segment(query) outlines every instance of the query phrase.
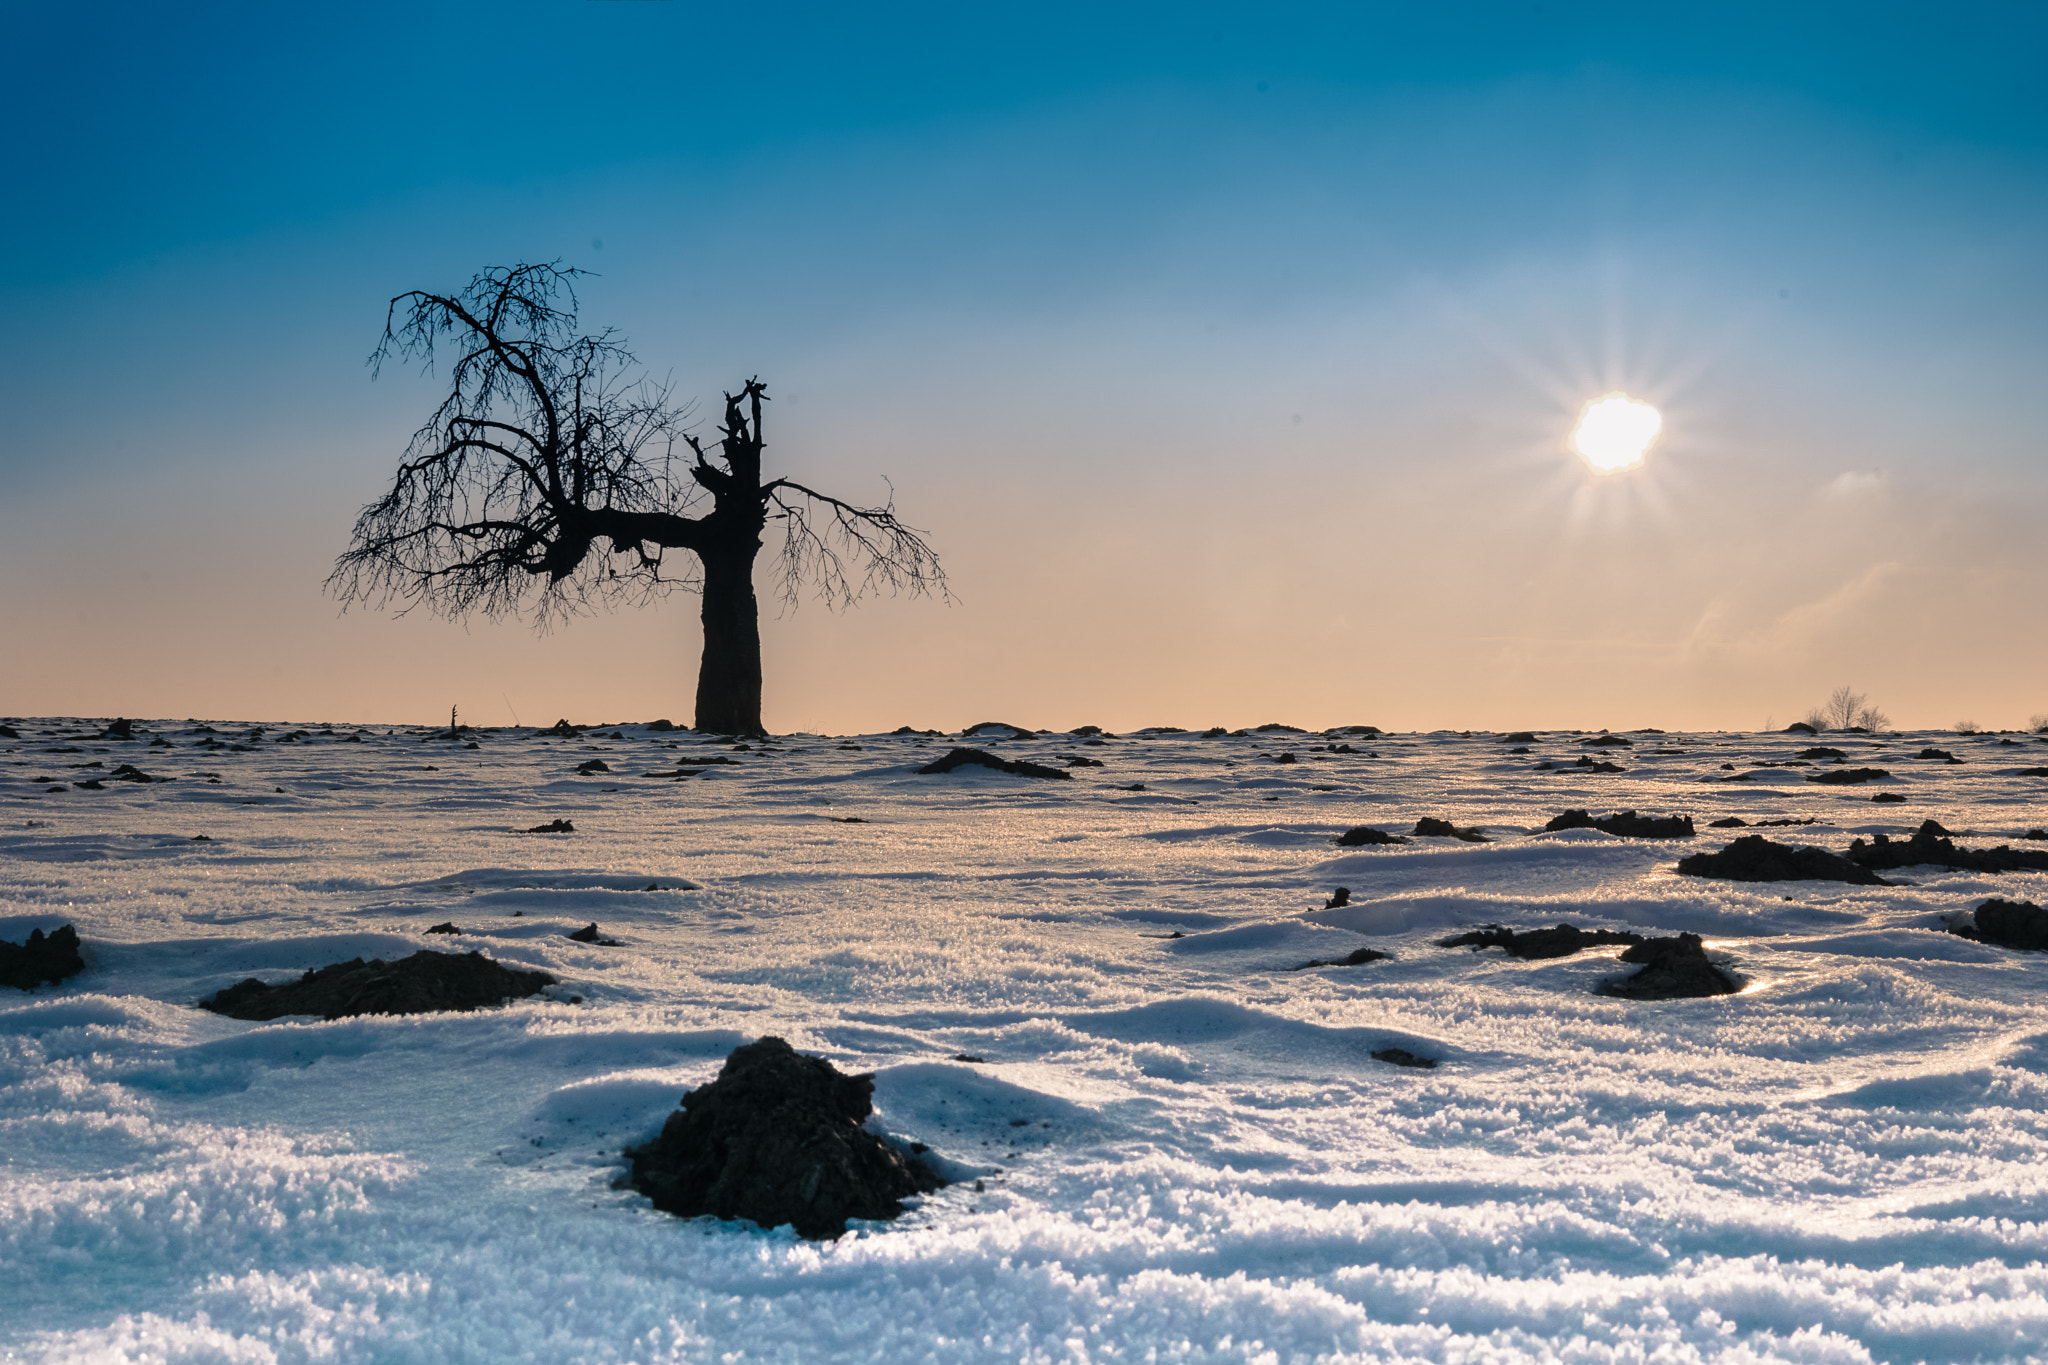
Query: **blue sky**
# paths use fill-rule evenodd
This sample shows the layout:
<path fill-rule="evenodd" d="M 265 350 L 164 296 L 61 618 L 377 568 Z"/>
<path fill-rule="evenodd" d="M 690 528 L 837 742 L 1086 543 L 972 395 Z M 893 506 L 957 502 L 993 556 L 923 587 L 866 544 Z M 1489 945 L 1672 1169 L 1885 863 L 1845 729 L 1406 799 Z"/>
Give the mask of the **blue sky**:
<path fill-rule="evenodd" d="M 0 452 L 0 569 L 10 584 L 0 706 L 16 711 L 419 719 L 459 697 L 509 714 L 684 715 L 694 669 L 693 603 L 579 623 L 553 635 L 337 612 L 318 582 L 433 398 L 426 380 L 362 367 L 392 293 L 454 286 L 487 263 L 556 257 L 600 272 L 583 293 L 586 321 L 623 329 L 652 369 L 705 398 L 757 371 L 779 398 L 771 440 L 804 476 L 862 495 L 886 475 L 953 568 L 961 604 L 888 603 L 768 621 L 770 728 L 962 724 L 998 713 L 1024 724 L 1749 725 L 1786 720 L 1843 680 L 1868 690 L 1902 722 L 2016 724 L 2047 707 L 2040 555 L 2048 301 L 2048 13 L 2034 6 L 1612 5 L 738 8 L 626 1 L 482 6 L 10 8 L 4 363 L 12 434 Z M 1561 446 L 1578 403 L 1619 386 L 1665 407 L 1666 443 L 1640 474 L 1592 481 Z M 163 662 L 145 672 L 48 666 L 125 644 Z"/>

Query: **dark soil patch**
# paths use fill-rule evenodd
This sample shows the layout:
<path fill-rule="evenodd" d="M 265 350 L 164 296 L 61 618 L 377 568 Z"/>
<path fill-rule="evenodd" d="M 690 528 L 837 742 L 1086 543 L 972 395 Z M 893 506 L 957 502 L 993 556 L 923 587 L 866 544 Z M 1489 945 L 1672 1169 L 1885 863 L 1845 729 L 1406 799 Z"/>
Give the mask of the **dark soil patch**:
<path fill-rule="evenodd" d="M 1806 781 L 1828 785 L 1853 785 L 1891 777 L 1887 770 L 1872 768 L 1844 768 L 1810 775 Z"/>
<path fill-rule="evenodd" d="M 969 726 L 960 733 L 964 737 L 972 737 L 986 730 L 1008 730 L 1018 737 L 1035 737 L 1036 731 L 1009 723 L 989 721 Z"/>
<path fill-rule="evenodd" d="M 661 718 L 646 724 L 643 729 L 650 732 L 669 733 L 679 729 L 668 718 Z"/>
<path fill-rule="evenodd" d="M 2030 777 L 2048 777 L 2048 767 L 2029 767 L 2015 770 L 2016 775 Z"/>
<path fill-rule="evenodd" d="M 592 759 L 577 765 L 576 771 L 580 774 L 586 774 L 609 773 L 611 770 L 607 764 L 600 759 Z"/>
<path fill-rule="evenodd" d="M 1531 744 L 1538 741 L 1538 735 L 1533 732 L 1522 731 L 1508 734 L 1502 737 L 1502 742 L 1510 744 Z"/>
<path fill-rule="evenodd" d="M 1426 817 L 1418 820 L 1411 833 L 1415 836 L 1428 837 L 1448 837 L 1467 842 L 1491 842 L 1477 827 L 1457 827 L 1447 821 L 1435 818 Z"/>
<path fill-rule="evenodd" d="M 1622 736 L 1609 734 L 1592 737 L 1581 741 L 1581 747 L 1595 748 L 1618 747 L 1633 747 L 1633 742 Z"/>
<path fill-rule="evenodd" d="M 622 946 L 618 940 L 603 937 L 598 925 L 594 921 L 584 928 L 565 935 L 569 939 L 581 943 L 612 947 Z"/>
<path fill-rule="evenodd" d="M 1907 799 L 1903 794 L 1892 792 L 1881 792 L 1874 794 L 1871 798 L 1872 803 L 1887 804 L 1897 804 L 1904 803 Z"/>
<path fill-rule="evenodd" d="M 978 749 L 955 747 L 944 756 L 918 769 L 920 775 L 944 774 L 962 766 L 977 765 L 1016 775 L 1065 780 L 1071 780 L 1071 773 L 1065 770 L 1025 761 L 1007 760 Z"/>
<path fill-rule="evenodd" d="M 1345 887 L 1336 887 L 1326 901 L 1324 909 L 1341 908 L 1350 904 L 1350 890 Z"/>
<path fill-rule="evenodd" d="M 1374 1060 L 1398 1066 L 1425 1069 L 1433 1069 L 1438 1065 L 1437 1060 L 1423 1057 L 1401 1048 L 1389 1048 L 1371 1051 L 1369 1055 Z"/>
<path fill-rule="evenodd" d="M 1570 956 L 1588 947 L 1612 944 L 1636 945 L 1645 942 L 1644 936 L 1627 931 L 1585 930 L 1569 924 L 1559 924 L 1555 928 L 1517 931 L 1494 925 L 1438 941 L 1440 947 L 1470 947 L 1475 951 L 1491 947 L 1500 947 L 1512 956 L 1527 960 L 1544 960 Z"/>
<path fill-rule="evenodd" d="M 1808 747 L 1797 756 L 1802 759 L 1818 759 L 1829 758 L 1833 759 L 1846 758 L 1846 752 L 1835 748 L 1823 746 L 1819 747 Z"/>
<path fill-rule="evenodd" d="M 1950 762 L 1957 762 L 1952 752 L 1937 748 L 1929 747 L 1921 750 L 1915 757 L 1922 760 L 1938 760 Z"/>
<path fill-rule="evenodd" d="M 1994 897 L 1977 906 L 1972 913 L 1971 922 L 1952 923 L 1949 932 L 1966 938 L 2014 949 L 2048 952 L 2048 911 L 2031 902 L 2016 902 Z"/>
<path fill-rule="evenodd" d="M 1756 822 L 1756 826 L 1760 828 L 1775 827 L 1796 827 L 1812 825 L 1817 822 L 1814 817 L 1794 818 L 1787 817 Z"/>
<path fill-rule="evenodd" d="M 1785 728 L 1784 733 L 1798 733 L 1808 735 L 1815 735 L 1819 732 L 1815 727 L 1804 722 L 1795 722 Z"/>
<path fill-rule="evenodd" d="M 1549 821 L 1544 828 L 1546 832 L 1583 828 L 1593 828 L 1623 837 L 1661 839 L 1694 837 L 1695 832 L 1691 817 L 1683 815 L 1664 817 L 1640 816 L 1632 809 L 1596 818 L 1583 809 L 1571 809 Z"/>
<path fill-rule="evenodd" d="M 894 736 L 910 736 L 933 737 L 941 736 L 944 732 L 928 729 L 922 730 L 905 724 L 890 733 Z"/>
<path fill-rule="evenodd" d="M 1252 733 L 1281 733 L 1304 734 L 1308 732 L 1302 728 L 1280 723 L 1267 723 L 1252 728 Z"/>
<path fill-rule="evenodd" d="M 653 1142 L 626 1152 L 631 1161 L 630 1183 L 662 1210 L 684 1217 L 746 1218 L 765 1228 L 790 1224 L 802 1238 L 826 1239 L 843 1235 L 848 1219 L 889 1220 L 903 1213 L 903 1199 L 940 1188 L 946 1182 L 925 1163 L 903 1152 L 861 1126 L 872 1110 L 873 1076 L 843 1074 L 822 1058 L 801 1056 L 780 1038 L 768 1037 L 733 1050 L 716 1079 L 687 1093 Z"/>
<path fill-rule="evenodd" d="M 423 933 L 433 935 L 459 935 L 463 932 L 451 922 L 445 922 L 428 927 Z"/>
<path fill-rule="evenodd" d="M 30 992 L 45 982 L 56 984 L 82 971 L 85 965 L 79 951 L 79 939 L 73 926 L 65 925 L 46 935 L 39 929 L 32 929 L 23 944 L 0 940 L 0 984 Z"/>
<path fill-rule="evenodd" d="M 1866 866 L 1821 848 L 1782 845 L 1757 834 L 1739 837 L 1720 852 L 1695 854 L 1679 860 L 1675 870 L 1683 875 L 1751 882 L 1798 880 L 1835 881 L 1858 885 L 1889 885 Z"/>
<path fill-rule="evenodd" d="M 1313 960 L 1284 970 L 1297 971 L 1326 967 L 1356 966 L 1388 958 L 1389 954 L 1366 947 L 1361 947 L 1339 959 L 1321 959 Z"/>
<path fill-rule="evenodd" d="M 174 778 L 152 776 L 129 764 L 120 764 L 108 776 L 108 780 L 117 780 L 148 784 L 174 781 Z"/>
<path fill-rule="evenodd" d="M 572 833 L 576 831 L 573 822 L 566 819 L 558 818 L 548 823 L 529 828 L 524 832 L 531 833 Z"/>
<path fill-rule="evenodd" d="M 1999 873 L 2023 870 L 2048 870 L 2048 851 L 2014 850 L 2005 844 L 1991 849 L 1971 850 L 1956 847 L 1945 829 L 1929 820 L 1907 841 L 1894 841 L 1881 834 L 1868 843 L 1861 839 L 1853 841 L 1847 856 L 1858 865 L 1875 870 L 1927 865 L 1959 870 Z"/>
<path fill-rule="evenodd" d="M 1408 840 L 1404 837 L 1393 835 L 1373 827 L 1359 826 L 1348 830 L 1336 837 L 1335 844 L 1341 847 L 1406 844 Z"/>
<path fill-rule="evenodd" d="M 573 725 L 564 719 L 558 719 L 554 726 L 537 733 L 545 735 L 552 735 L 567 738 L 580 737 L 583 733 L 583 729 Z"/>
<path fill-rule="evenodd" d="M 2048 829 L 2036 828 L 2024 833 L 2021 838 L 2028 840 L 2048 840 Z"/>
<path fill-rule="evenodd" d="M 1748 826 L 1748 822 L 1742 818 L 1730 816 L 1710 822 L 1710 828 L 1742 828 Z"/>
<path fill-rule="evenodd" d="M 1700 936 L 1684 932 L 1674 937 L 1649 939 L 1625 950 L 1620 956 L 1622 962 L 1642 964 L 1641 970 L 1625 978 L 1608 980 L 1602 988 L 1605 994 L 1640 1000 L 1657 1000 L 1704 997 L 1736 993 L 1737 985 L 1707 959 Z"/>
<path fill-rule="evenodd" d="M 422 950 L 396 962 L 355 959 L 309 971 L 296 983 L 272 986 L 252 977 L 201 1002 L 201 1008 L 242 1020 L 266 1021 L 289 1015 L 317 1015 L 326 1020 L 364 1015 L 400 1015 L 439 1012 L 468 1012 L 532 995 L 557 982 L 546 972 L 508 968 L 474 951 L 465 955 Z"/>
<path fill-rule="evenodd" d="M 1613 762 L 1602 761 L 1598 762 L 1583 756 L 1577 760 L 1576 764 L 1560 770 L 1566 772 L 1581 771 L 1599 773 L 1620 773 L 1626 770 Z"/>

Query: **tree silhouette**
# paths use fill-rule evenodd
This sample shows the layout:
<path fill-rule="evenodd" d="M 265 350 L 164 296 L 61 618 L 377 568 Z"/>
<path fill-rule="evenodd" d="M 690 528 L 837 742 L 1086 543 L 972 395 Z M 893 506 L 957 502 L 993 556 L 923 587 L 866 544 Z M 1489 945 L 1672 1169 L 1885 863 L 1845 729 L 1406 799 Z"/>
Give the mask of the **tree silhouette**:
<path fill-rule="evenodd" d="M 598 606 L 652 598 L 679 587 L 702 593 L 703 650 L 695 703 L 695 728 L 725 734 L 761 734 L 762 669 L 754 565 L 769 521 L 781 522 L 780 592 L 793 605 L 807 580 L 835 607 L 879 589 L 946 595 L 945 575 L 931 546 L 895 516 L 892 501 L 861 507 L 781 477 L 763 481 L 765 386 L 755 377 L 726 398 L 720 438 L 711 450 L 687 427 L 691 408 L 673 403 L 667 386 L 629 375 L 637 360 L 614 333 L 577 334 L 573 267 L 522 263 L 481 271 L 457 294 L 410 291 L 391 300 L 372 373 L 393 357 L 434 370 L 437 347 L 452 352 L 448 394 L 412 439 L 390 491 L 363 510 L 327 584 L 344 602 L 400 602 L 454 618 L 531 614 L 539 626 Z M 671 571 L 670 551 L 684 551 L 679 573 Z"/>

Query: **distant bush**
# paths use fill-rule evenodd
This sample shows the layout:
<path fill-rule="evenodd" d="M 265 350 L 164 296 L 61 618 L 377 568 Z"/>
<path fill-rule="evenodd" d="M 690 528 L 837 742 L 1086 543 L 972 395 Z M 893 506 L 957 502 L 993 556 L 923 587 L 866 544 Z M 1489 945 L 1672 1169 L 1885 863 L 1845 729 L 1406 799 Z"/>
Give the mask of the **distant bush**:
<path fill-rule="evenodd" d="M 2048 734 L 2048 713 L 2037 713 L 2028 719 L 2027 728 L 2037 734 Z"/>
<path fill-rule="evenodd" d="M 1974 735 L 1981 732 L 1981 727 L 1973 720 L 1959 720 L 1951 726 L 1956 733 L 1966 735 Z"/>
<path fill-rule="evenodd" d="M 1845 685 L 1837 688 L 1823 704 L 1812 709 L 1804 719 L 1817 730 L 1864 730 L 1874 734 L 1890 730 L 1891 722 L 1888 716 L 1870 703 L 1866 695 L 1855 692 L 1852 687 Z"/>

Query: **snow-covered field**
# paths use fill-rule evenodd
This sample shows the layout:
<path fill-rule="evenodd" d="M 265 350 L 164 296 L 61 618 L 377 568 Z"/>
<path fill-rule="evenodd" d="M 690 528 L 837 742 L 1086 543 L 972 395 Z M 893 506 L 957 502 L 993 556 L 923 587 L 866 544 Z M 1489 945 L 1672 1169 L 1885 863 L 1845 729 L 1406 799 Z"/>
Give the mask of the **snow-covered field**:
<path fill-rule="evenodd" d="M 745 749 L 626 724 L 572 739 L 487 731 L 473 750 L 422 731 L 250 729 L 149 721 L 132 743 L 93 740 L 100 723 L 28 720 L 0 749 L 0 939 L 73 922 L 85 940 L 86 973 L 31 996 L 0 990 L 0 1356 L 33 1360 L 444 1361 L 1995 1361 L 2048 1359 L 2048 960 L 1946 935 L 1943 918 L 1990 895 L 2048 901 L 2048 874 L 1896 873 L 1914 885 L 1740 884 L 1675 876 L 1676 857 L 1726 842 L 1709 819 L 1818 817 L 1773 837 L 1843 850 L 1854 833 L 1906 833 L 1931 816 L 1981 847 L 2048 821 L 2048 749 L 2031 737 L 1825 737 L 1894 780 L 1833 789 L 1780 762 L 1814 741 L 1801 736 L 1638 734 L 1610 753 L 1554 733 L 1514 755 L 1498 735 L 1128 735 L 1115 740 L 787 736 Z M 735 1044 L 768 1033 L 877 1077 L 877 1123 L 981 1174 L 834 1243 L 657 1213 L 617 1180 L 621 1147 L 644 1139 Z M 474 949 L 560 977 L 550 996 L 479 1014 L 245 1024 L 192 1005 L 237 980 L 424 948 Z M 1745 986 L 1737 996 L 1646 1005 L 1598 995 L 1615 950 L 1532 964 L 1433 944 L 1461 925 L 1587 925 L 1697 934 Z M 1701 837 L 1676 843 L 1538 831 L 1567 806 L 1693 815 Z M 1042 762 L 1097 757 L 1070 782 L 914 768 L 959 741 Z M 1424 815 L 1483 826 L 1495 841 L 1339 850 L 1331 836 L 1362 822 L 1403 834 Z M 177 779 L 79 791 L 94 762 Z M 1369 943 L 1391 961 L 1289 972 Z M 1439 1060 L 1433 1071 L 1371 1060 L 1390 1046 Z M 1538 770 L 1592 752 L 1628 771 Z M 593 920 L 622 947 L 583 946 L 563 936 Z M 710 756 L 737 760 L 691 778 L 652 776 Z M 1913 760 L 1927 742 L 1955 750 L 1961 765 Z M 514 833 L 563 816 L 573 835 Z"/>

